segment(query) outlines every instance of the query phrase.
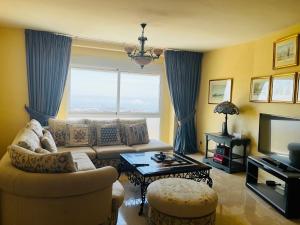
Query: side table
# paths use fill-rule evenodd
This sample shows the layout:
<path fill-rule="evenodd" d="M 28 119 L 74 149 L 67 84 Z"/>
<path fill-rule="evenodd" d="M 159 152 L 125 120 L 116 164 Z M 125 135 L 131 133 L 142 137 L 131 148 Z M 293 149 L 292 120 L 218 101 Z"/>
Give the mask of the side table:
<path fill-rule="evenodd" d="M 204 163 L 212 165 L 212 166 L 223 170 L 227 172 L 227 173 L 231 173 L 244 171 L 246 170 L 247 148 L 247 147 L 250 143 L 250 139 L 248 138 L 236 138 L 233 136 L 224 136 L 220 133 L 205 133 L 206 139 L 206 146 L 205 157 L 203 160 Z M 209 156 L 209 153 L 215 154 L 216 153 L 216 149 L 209 149 L 208 144 L 209 146 L 209 141 L 212 141 L 216 143 L 216 144 L 220 144 L 225 146 L 228 147 L 228 154 L 222 156 L 226 159 L 227 163 L 223 164 L 216 162 L 213 160 L 213 156 Z M 233 153 L 233 148 L 236 146 L 240 146 L 242 145 L 243 146 L 243 150 L 241 154 Z"/>

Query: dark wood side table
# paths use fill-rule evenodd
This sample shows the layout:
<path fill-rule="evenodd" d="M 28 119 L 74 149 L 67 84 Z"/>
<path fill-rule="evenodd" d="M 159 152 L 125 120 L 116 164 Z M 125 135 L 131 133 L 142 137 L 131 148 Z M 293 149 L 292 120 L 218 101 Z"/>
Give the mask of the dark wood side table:
<path fill-rule="evenodd" d="M 204 163 L 209 164 L 215 167 L 223 170 L 227 172 L 227 173 L 231 173 L 245 171 L 246 169 L 247 151 L 247 147 L 250 143 L 250 139 L 248 138 L 236 138 L 232 136 L 224 136 L 220 133 L 205 133 L 206 139 L 206 146 L 205 157 L 203 160 Z M 218 163 L 213 160 L 213 156 L 212 155 L 208 153 L 212 153 L 212 154 L 216 153 L 216 149 L 209 149 L 208 145 L 209 141 L 213 141 L 217 144 L 219 144 L 227 146 L 229 150 L 228 155 L 224 155 L 222 156 L 226 159 L 227 163 L 225 164 Z M 243 150 L 241 154 L 233 153 L 233 148 L 236 146 L 243 146 Z"/>

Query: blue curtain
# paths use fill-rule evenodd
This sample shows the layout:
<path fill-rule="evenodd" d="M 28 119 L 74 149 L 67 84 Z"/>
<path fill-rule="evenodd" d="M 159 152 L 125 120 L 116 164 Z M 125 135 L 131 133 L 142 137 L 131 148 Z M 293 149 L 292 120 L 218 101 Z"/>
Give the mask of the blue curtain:
<path fill-rule="evenodd" d="M 69 37 L 53 34 L 55 33 L 30 30 L 25 30 L 26 53 L 29 100 L 29 106 L 24 106 L 32 119 L 36 119 L 43 125 L 47 125 L 48 119 L 57 115 L 64 91 L 70 59 L 70 55 L 72 39 Z"/>
<path fill-rule="evenodd" d="M 176 116 L 178 122 L 178 126 L 176 132 L 176 137 L 174 143 L 174 151 L 182 154 L 193 153 L 197 152 L 197 147 L 195 123 L 195 106 L 199 88 L 200 78 L 200 69 L 202 53 L 183 51 L 166 50 L 165 53 L 165 60 L 167 76 L 170 93 Z"/>

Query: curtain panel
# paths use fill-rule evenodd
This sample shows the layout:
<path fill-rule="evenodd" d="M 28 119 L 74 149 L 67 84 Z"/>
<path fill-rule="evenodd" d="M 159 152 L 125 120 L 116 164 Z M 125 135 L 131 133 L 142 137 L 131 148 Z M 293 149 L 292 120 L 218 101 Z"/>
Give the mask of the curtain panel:
<path fill-rule="evenodd" d="M 43 125 L 47 125 L 48 119 L 57 115 L 61 102 L 64 90 L 69 67 L 72 38 L 55 34 L 54 33 L 31 30 L 25 30 L 26 54 L 29 101 L 29 106 L 24 106 L 29 114 L 31 119 L 36 119 Z"/>
<path fill-rule="evenodd" d="M 175 152 L 184 154 L 197 152 L 197 145 L 195 123 L 195 106 L 200 84 L 200 70 L 202 53 L 183 51 L 178 51 L 168 50 L 164 52 L 167 77 L 171 98 L 178 123 L 178 126 L 176 132 L 176 137 L 174 141 L 174 150 Z"/>

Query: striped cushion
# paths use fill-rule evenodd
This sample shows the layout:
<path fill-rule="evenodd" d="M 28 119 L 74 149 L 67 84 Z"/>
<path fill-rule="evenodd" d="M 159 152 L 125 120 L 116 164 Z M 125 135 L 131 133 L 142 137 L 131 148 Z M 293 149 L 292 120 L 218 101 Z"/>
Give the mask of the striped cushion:
<path fill-rule="evenodd" d="M 149 143 L 149 138 L 148 131 L 146 123 L 138 123 L 140 124 L 125 125 L 126 139 L 126 144 L 129 146 L 139 144 L 145 144 Z"/>

